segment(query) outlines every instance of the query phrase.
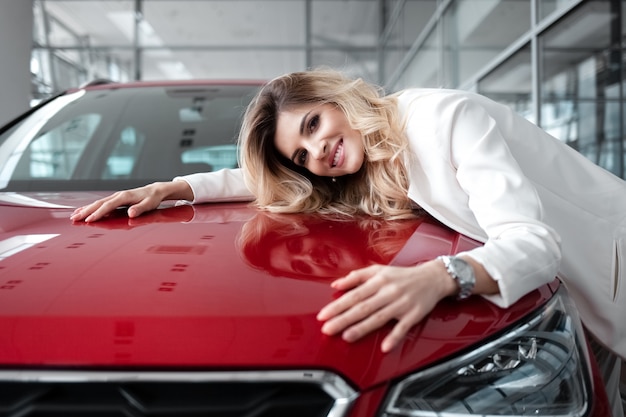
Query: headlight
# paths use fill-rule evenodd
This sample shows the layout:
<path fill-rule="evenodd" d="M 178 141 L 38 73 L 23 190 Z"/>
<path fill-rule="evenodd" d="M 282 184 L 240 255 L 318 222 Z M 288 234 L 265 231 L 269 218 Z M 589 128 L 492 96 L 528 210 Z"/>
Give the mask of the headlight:
<path fill-rule="evenodd" d="M 555 296 L 539 311 L 522 323 L 510 329 L 506 333 L 468 353 L 410 376 L 396 384 L 392 389 L 382 415 L 387 416 L 462 416 L 469 415 L 492 416 L 584 416 L 589 406 L 589 396 L 592 391 L 588 354 L 578 313 L 562 286 Z"/>

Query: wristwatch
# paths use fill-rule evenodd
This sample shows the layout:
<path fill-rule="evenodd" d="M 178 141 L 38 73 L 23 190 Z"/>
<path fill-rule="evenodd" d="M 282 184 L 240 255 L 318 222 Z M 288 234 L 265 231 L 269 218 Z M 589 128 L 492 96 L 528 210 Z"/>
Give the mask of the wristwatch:
<path fill-rule="evenodd" d="M 475 277 L 474 271 L 470 264 L 461 258 L 453 256 L 440 256 L 436 258 L 440 259 L 443 263 L 452 279 L 456 282 L 460 289 L 459 293 L 457 295 L 457 299 L 461 300 L 470 296 L 475 285 L 476 278 Z"/>

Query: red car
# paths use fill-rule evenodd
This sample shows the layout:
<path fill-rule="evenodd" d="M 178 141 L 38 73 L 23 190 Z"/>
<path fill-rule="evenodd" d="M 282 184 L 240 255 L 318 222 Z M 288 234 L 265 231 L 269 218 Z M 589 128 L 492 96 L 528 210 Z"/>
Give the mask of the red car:
<path fill-rule="evenodd" d="M 170 202 L 150 213 L 130 220 L 122 209 L 96 224 L 73 223 L 68 219 L 72 209 L 113 191 L 192 172 L 236 167 L 236 134 L 243 109 L 259 83 L 195 82 L 100 84 L 64 92 L 0 129 L 0 416 L 265 416 L 305 417 L 444 416 L 608 416 L 610 408 L 594 362 L 590 357 L 576 310 L 558 280 L 531 293 L 506 311 L 477 296 L 464 301 L 445 300 L 390 353 L 382 354 L 379 346 L 390 326 L 351 344 L 322 334 L 315 314 L 337 294 L 327 284 L 352 269 L 375 263 L 410 265 L 479 245 L 427 217 L 413 220 L 383 221 L 366 218 L 337 221 L 302 215 L 272 215 L 254 210 L 243 203 L 192 205 Z"/>

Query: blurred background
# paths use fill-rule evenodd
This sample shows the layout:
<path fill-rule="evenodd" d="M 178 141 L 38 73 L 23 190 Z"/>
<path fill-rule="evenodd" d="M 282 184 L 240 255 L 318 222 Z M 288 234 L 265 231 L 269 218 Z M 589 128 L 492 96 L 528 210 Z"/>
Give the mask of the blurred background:
<path fill-rule="evenodd" d="M 623 1 L 615 0 L 106 0 L 0 0 L 0 89 L 0 122 L 63 89 L 101 78 L 119 81 L 204 78 L 266 80 L 287 72 L 328 65 L 381 85 L 390 92 L 409 87 L 439 87 L 472 90 L 503 102 L 618 176 L 624 177 L 624 42 L 626 30 Z"/>

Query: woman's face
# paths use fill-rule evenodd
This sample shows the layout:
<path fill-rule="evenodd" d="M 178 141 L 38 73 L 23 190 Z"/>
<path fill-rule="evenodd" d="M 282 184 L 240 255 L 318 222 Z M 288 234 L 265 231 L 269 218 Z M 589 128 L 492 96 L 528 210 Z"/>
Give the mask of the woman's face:
<path fill-rule="evenodd" d="M 337 106 L 330 104 L 312 104 L 294 107 L 279 113 L 276 126 L 275 145 L 279 152 L 297 165 L 302 166 L 315 175 L 333 177 L 356 173 L 364 163 L 364 146 L 361 133 L 351 128 L 345 115 Z"/>
<path fill-rule="evenodd" d="M 283 240 L 264 242 L 272 247 L 270 251 L 271 255 L 267 260 L 270 268 L 288 276 L 295 275 L 302 279 L 308 277 L 317 279 L 328 278 L 334 279 L 345 275 L 352 271 L 369 265 L 366 254 L 367 246 L 365 242 L 358 244 L 352 241 L 353 236 L 339 236 L 331 230 L 326 231 L 316 231 L 309 235 L 293 237 Z"/>

